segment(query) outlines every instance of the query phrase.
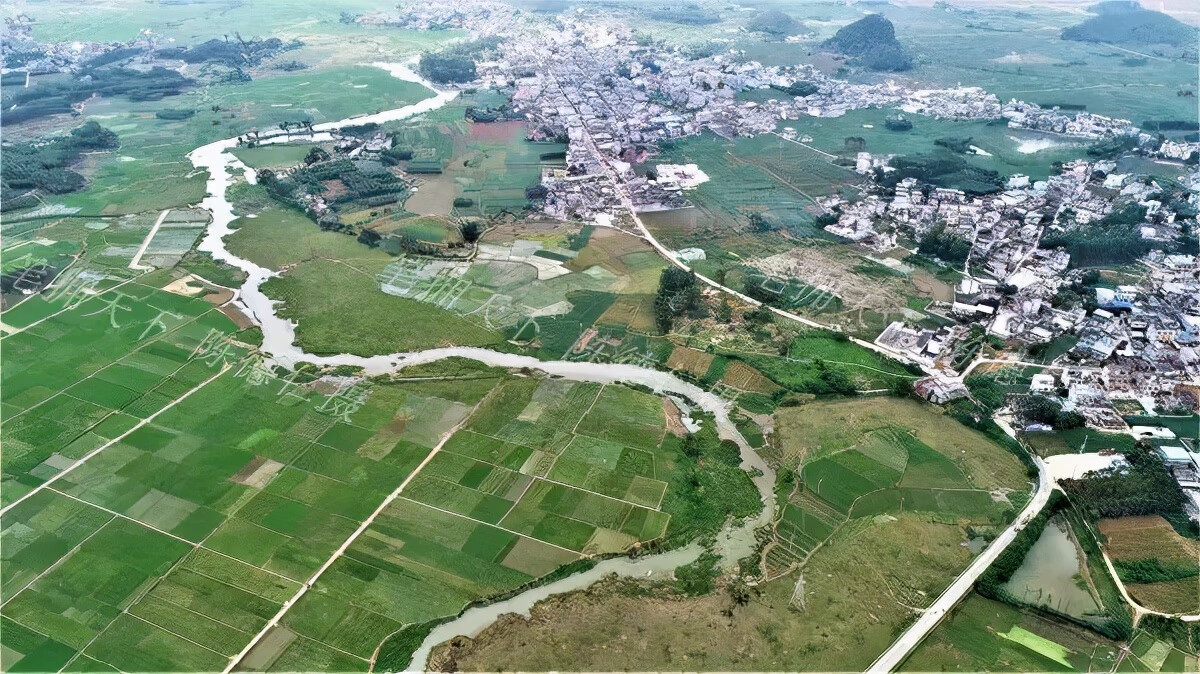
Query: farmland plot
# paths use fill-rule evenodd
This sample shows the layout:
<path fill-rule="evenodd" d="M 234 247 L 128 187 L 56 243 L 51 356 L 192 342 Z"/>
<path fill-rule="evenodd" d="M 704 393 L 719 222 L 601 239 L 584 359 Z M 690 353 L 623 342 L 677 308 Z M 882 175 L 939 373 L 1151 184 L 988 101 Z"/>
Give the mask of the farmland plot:
<path fill-rule="evenodd" d="M 584 555 L 621 551 L 636 543 L 664 536 L 672 518 L 660 509 L 674 467 L 674 449 L 659 447 L 666 427 L 660 398 L 621 387 L 518 377 L 503 380 L 471 409 L 470 416 L 393 501 L 284 619 L 277 641 L 299 634 L 270 658 L 254 660 L 258 669 L 272 669 L 301 658 L 301 651 L 321 644 L 358 658 L 368 659 L 383 640 L 402 627 L 456 614 L 469 602 L 522 586 Z M 629 424 L 635 431 L 609 432 Z"/>
<path fill-rule="evenodd" d="M 779 461 L 798 463 L 797 477 L 785 504 L 776 519 L 776 546 L 768 549 L 768 564 L 779 572 L 805 562 L 812 552 L 844 525 L 864 518 L 895 515 L 904 512 L 917 513 L 940 522 L 966 522 L 983 525 L 1002 523 L 1011 504 L 1006 498 L 992 493 L 994 482 L 1002 474 L 968 473 L 977 460 L 968 462 L 956 450 L 955 432 L 933 435 L 920 424 L 934 420 L 919 413 L 911 415 L 904 401 L 885 400 L 832 404 L 817 403 L 797 408 L 781 408 L 777 413 Z M 1005 476 L 1012 475 L 1009 489 L 1019 488 L 1016 458 L 990 442 L 972 450 L 988 457 L 988 465 L 1003 466 Z"/>

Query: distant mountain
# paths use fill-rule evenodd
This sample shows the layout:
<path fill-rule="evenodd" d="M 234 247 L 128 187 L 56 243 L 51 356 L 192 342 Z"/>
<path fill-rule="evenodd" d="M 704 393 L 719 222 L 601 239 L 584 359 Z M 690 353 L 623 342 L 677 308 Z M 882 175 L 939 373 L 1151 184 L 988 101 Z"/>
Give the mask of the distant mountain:
<path fill-rule="evenodd" d="M 800 22 L 784 12 L 776 10 L 769 10 L 759 14 L 747 24 L 747 29 L 754 32 L 760 32 L 779 37 L 784 37 L 800 33 L 802 29 Z"/>
<path fill-rule="evenodd" d="M 893 24 L 880 14 L 869 14 L 863 18 L 842 28 L 831 38 L 821 45 L 825 49 L 851 57 L 857 64 L 872 70 L 881 71 L 896 71 L 907 70 L 912 67 L 912 60 L 896 38 Z"/>
<path fill-rule="evenodd" d="M 1130 0 L 1110 0 L 1090 7 L 1095 16 L 1081 23 L 1063 30 L 1061 37 L 1065 40 L 1122 44 L 1166 44 L 1174 46 L 1195 46 L 1199 35 L 1196 28 L 1183 23 L 1165 14 L 1143 8 L 1137 2 Z"/>

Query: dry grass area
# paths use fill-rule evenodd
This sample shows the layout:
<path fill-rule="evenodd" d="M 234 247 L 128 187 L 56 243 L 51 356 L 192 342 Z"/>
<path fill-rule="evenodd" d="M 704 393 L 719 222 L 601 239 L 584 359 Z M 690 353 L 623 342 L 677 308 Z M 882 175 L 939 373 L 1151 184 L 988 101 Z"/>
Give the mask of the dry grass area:
<path fill-rule="evenodd" d="M 1200 606 L 1200 576 L 1172 581 L 1149 584 L 1127 584 L 1126 589 L 1137 602 L 1146 607 L 1165 612 L 1195 614 Z"/>
<path fill-rule="evenodd" d="M 615 274 L 619 279 L 614 290 L 620 293 L 637 294 L 654 294 L 657 290 L 658 281 L 661 270 L 666 264 L 644 240 L 616 229 L 596 228 L 591 235 L 588 243 L 566 267 L 571 270 L 581 272 L 593 266 L 599 266 Z"/>
<path fill-rule="evenodd" d="M 1155 515 L 1149 516 L 1102 519 L 1099 523 L 1099 530 L 1106 537 L 1105 549 L 1113 560 L 1134 560 L 1155 557 L 1165 562 L 1171 562 L 1195 564 L 1200 557 L 1200 542 L 1181 537 L 1164 518 Z"/>
<path fill-rule="evenodd" d="M 947 283 L 942 281 L 926 270 L 917 268 L 909 276 L 913 285 L 920 294 L 942 302 L 951 302 L 954 298 L 954 287 Z"/>
<path fill-rule="evenodd" d="M 880 276 L 863 274 L 856 269 L 863 260 L 846 247 L 819 246 L 797 246 L 785 252 L 752 261 L 753 266 L 776 278 L 793 278 L 805 283 L 823 288 L 841 298 L 845 310 L 866 309 L 882 313 L 897 310 L 907 305 L 903 289 L 907 282 L 904 278 L 897 276 Z"/>
<path fill-rule="evenodd" d="M 629 580 L 608 580 L 583 591 L 553 597 L 534 606 L 530 619 L 508 615 L 473 639 L 458 639 L 435 650 L 430 666 L 465 671 L 772 671 L 787 670 L 848 671 L 865 669 L 914 615 L 916 609 L 927 606 L 969 560 L 964 529 L 906 515 L 868 519 L 840 532 L 815 556 L 804 572 L 803 599 L 793 608 L 792 597 L 798 576 L 794 574 L 759 586 L 746 606 L 735 606 L 723 589 L 698 597 L 683 597 L 666 588 Z"/>
<path fill-rule="evenodd" d="M 1099 528 L 1105 539 L 1105 550 L 1111 558 L 1117 561 L 1130 561 L 1156 558 L 1169 565 L 1195 566 L 1200 558 L 1200 542 L 1181 537 L 1164 518 L 1157 516 L 1142 516 L 1100 520 Z M 1200 606 L 1200 576 L 1172 581 L 1145 584 L 1127 583 L 1126 588 L 1132 597 L 1145 607 L 1172 613 L 1195 613 Z"/>
<path fill-rule="evenodd" d="M 773 448 L 780 464 L 793 466 L 814 457 L 854 446 L 870 431 L 892 426 L 909 429 L 922 442 L 953 460 L 970 480 L 980 488 L 989 490 L 1005 488 L 1024 490 L 1028 481 L 1023 468 L 1015 456 L 980 433 L 962 425 L 934 406 L 913 400 L 888 397 L 873 397 L 844 401 L 816 401 L 796 407 L 780 407 L 775 414 L 776 441 Z"/>
<path fill-rule="evenodd" d="M 647 294 L 619 295 L 604 313 L 598 318 L 596 322 L 603 325 L 622 325 L 638 331 L 648 332 L 656 330 L 654 315 L 654 296 Z"/>
<path fill-rule="evenodd" d="M 769 394 L 780 388 L 757 370 L 739 361 L 732 361 L 728 366 L 722 378 L 723 382 L 734 388 L 742 391 Z"/>
<path fill-rule="evenodd" d="M 681 346 L 677 346 L 668 358 L 667 365 L 671 370 L 685 371 L 697 377 L 703 377 L 707 372 L 714 358 L 713 354 Z"/>

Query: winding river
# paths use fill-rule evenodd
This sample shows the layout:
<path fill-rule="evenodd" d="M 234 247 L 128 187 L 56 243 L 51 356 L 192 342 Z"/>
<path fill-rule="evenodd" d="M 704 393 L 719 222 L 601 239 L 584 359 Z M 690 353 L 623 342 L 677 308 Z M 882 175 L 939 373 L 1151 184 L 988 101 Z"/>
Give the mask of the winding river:
<path fill-rule="evenodd" d="M 450 347 L 369 357 L 346 354 L 323 356 L 305 353 L 295 343 L 295 323 L 276 314 L 276 302 L 267 297 L 260 287 L 277 273 L 230 253 L 224 238 L 234 231 L 230 226 L 237 217 L 226 195 L 236 172 L 253 184 L 256 174 L 228 151 L 238 145 L 238 137 L 203 145 L 187 155 L 195 168 L 208 171 L 207 195 L 200 205 L 213 216 L 198 249 L 210 253 L 213 258 L 242 270 L 248 276 L 233 300 L 261 330 L 264 338 L 261 350 L 269 362 L 291 368 L 300 362 L 361 367 L 369 375 L 391 374 L 410 366 L 458 356 L 498 367 L 535 370 L 572 380 L 600 383 L 624 382 L 644 385 L 660 393 L 684 397 L 714 417 L 720 438 L 734 441 L 740 448 L 743 469 L 749 471 L 765 505 L 758 517 L 728 525 L 717 537 L 716 549 L 727 567 L 755 551 L 755 530 L 768 523 L 774 511 L 774 473 L 750 447 L 730 419 L 728 404 L 717 396 L 665 372 L 630 365 L 566 361 L 541 361 L 533 357 L 470 347 Z M 455 636 L 474 636 L 508 612 L 527 615 L 535 603 L 550 596 L 585 588 L 608 574 L 643 577 L 669 574 L 675 567 L 695 560 L 704 550 L 696 543 L 674 550 L 637 559 L 621 557 L 603 560 L 590 570 L 527 591 L 501 602 L 469 609 L 457 618 L 434 629 L 414 655 L 408 670 L 422 670 L 433 647 Z M 351 125 L 397 121 L 437 109 L 454 99 L 458 92 L 440 92 L 405 64 L 375 63 L 399 79 L 420 83 L 436 94 L 417 103 L 371 115 L 314 125 L 312 134 L 300 135 L 277 133 L 258 138 L 259 144 L 330 139 L 332 131 Z"/>

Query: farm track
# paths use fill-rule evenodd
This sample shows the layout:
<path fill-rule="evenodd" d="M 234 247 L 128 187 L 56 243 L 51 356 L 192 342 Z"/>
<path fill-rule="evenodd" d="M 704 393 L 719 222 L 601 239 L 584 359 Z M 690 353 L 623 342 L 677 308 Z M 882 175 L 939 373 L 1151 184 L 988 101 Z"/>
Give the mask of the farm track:
<path fill-rule="evenodd" d="M 350 547 L 392 503 L 400 497 L 403 491 L 411 482 L 433 459 L 452 436 L 465 425 L 470 418 L 469 414 L 443 435 L 422 461 L 380 505 L 376 508 L 308 580 L 303 583 L 292 597 L 283 603 L 280 609 L 275 615 L 236 656 L 232 657 L 223 672 L 229 673 L 275 628 L 280 625 L 280 621 L 313 586 L 320 578 Z M 472 413 L 482 404 L 482 400 L 472 409 Z"/>
<path fill-rule="evenodd" d="M 102 452 L 148 424 L 158 417 L 217 379 L 232 366 L 227 363 L 222 366 L 220 371 L 200 383 L 163 407 L 153 414 L 144 419 L 117 437 L 109 441 L 100 447 L 88 453 L 70 465 L 0 510 L 0 516 L 34 495 L 48 488 L 60 479 Z"/>

